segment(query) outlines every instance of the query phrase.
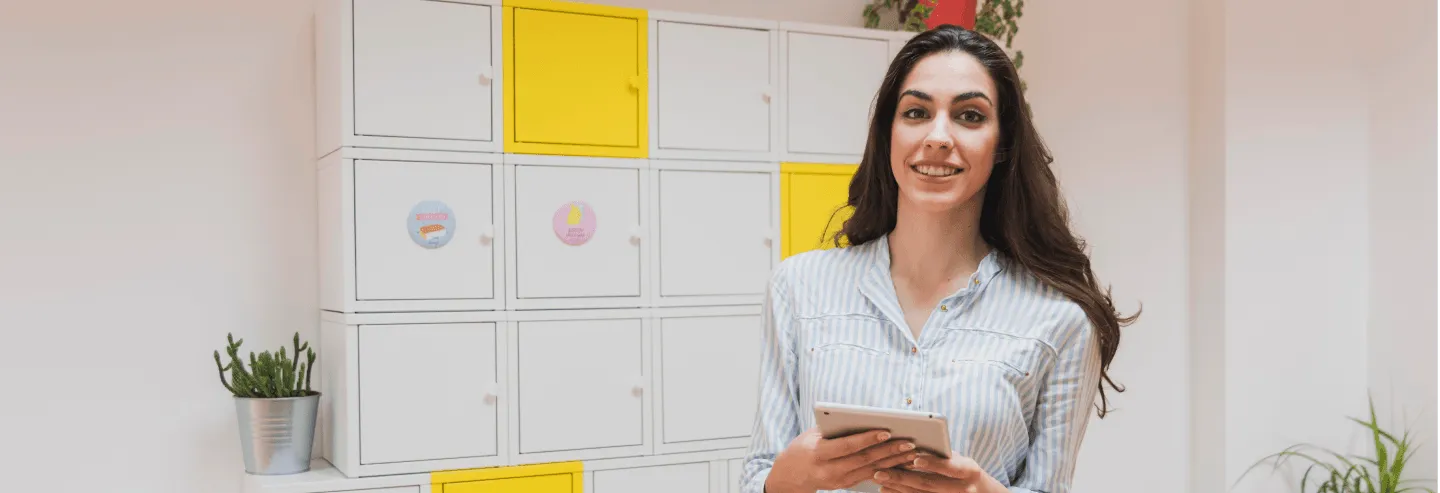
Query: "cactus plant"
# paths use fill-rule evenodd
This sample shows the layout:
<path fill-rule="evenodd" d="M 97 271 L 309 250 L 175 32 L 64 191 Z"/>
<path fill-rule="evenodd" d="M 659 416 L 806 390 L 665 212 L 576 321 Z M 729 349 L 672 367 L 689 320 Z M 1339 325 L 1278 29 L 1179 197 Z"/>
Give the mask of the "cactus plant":
<path fill-rule="evenodd" d="M 237 398 L 284 398 L 314 395 L 310 382 L 314 371 L 313 366 L 316 357 L 308 342 L 302 345 L 297 331 L 293 340 L 294 346 L 293 361 L 283 345 L 275 355 L 265 350 L 257 356 L 253 351 L 249 356 L 250 367 L 247 371 L 239 355 L 239 349 L 244 339 L 236 340 L 228 333 L 226 351 L 230 359 L 229 364 L 222 364 L 219 350 L 214 352 L 214 358 L 220 374 L 221 384 Z M 305 352 L 306 359 L 303 363 L 299 357 Z M 228 370 L 230 377 L 228 383 L 225 376 Z"/>

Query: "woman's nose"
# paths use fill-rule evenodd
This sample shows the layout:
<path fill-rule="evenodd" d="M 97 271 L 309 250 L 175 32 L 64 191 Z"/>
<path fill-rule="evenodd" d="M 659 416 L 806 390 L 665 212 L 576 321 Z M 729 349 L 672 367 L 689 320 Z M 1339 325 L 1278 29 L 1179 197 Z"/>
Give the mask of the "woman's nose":
<path fill-rule="evenodd" d="M 927 148 L 935 148 L 948 150 L 953 147 L 954 143 L 949 130 L 948 122 L 944 119 L 937 118 L 926 136 L 924 143 Z"/>

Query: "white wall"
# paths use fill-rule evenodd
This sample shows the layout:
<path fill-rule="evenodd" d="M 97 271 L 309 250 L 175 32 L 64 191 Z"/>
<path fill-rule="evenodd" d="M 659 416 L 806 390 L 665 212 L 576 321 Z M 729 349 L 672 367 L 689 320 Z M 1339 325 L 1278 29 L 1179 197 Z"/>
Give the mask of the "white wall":
<path fill-rule="evenodd" d="M 307 1 L 193 2 L 178 0 L 54 2 L 0 2 L 0 175 L 0 354 L 0 478 L 2 491 L 223 492 L 237 490 L 241 463 L 232 401 L 219 382 L 212 356 L 230 331 L 247 341 L 242 349 L 277 348 L 296 330 L 313 340 L 316 315 L 314 171 L 308 159 L 312 146 L 311 48 Z"/>
<path fill-rule="evenodd" d="M 1093 417 L 1076 474 L 1075 491 L 1142 492 L 1184 491 L 1187 467 L 1186 306 L 1186 87 L 1185 0 L 1111 0 L 1103 2 L 1028 2 L 1015 45 L 1026 54 L 1022 72 L 1041 134 L 1055 155 L 1054 166 L 1071 205 L 1075 226 L 1091 247 L 1094 268 L 1101 282 L 1113 286 L 1113 296 L 1121 312 L 1131 314 L 1143 303 L 1144 311 L 1137 323 L 1124 329 L 1112 375 L 1128 392 L 1110 394 L 1115 412 L 1102 420 Z"/>
<path fill-rule="evenodd" d="M 1388 20 L 1412 19 L 1357 38 L 1336 28 L 1366 17 L 1344 1 L 1234 0 L 1195 6 L 1191 26 L 1191 267 L 1192 335 L 1193 491 L 1218 491 L 1231 485 L 1256 460 L 1293 444 L 1304 442 L 1369 455 L 1370 444 L 1347 416 L 1364 416 L 1366 393 L 1386 369 L 1414 373 L 1398 379 L 1399 386 L 1414 393 L 1401 404 L 1431 407 L 1435 401 L 1434 208 L 1434 7 L 1398 2 L 1372 9 Z M 1273 475 L 1264 467 L 1245 480 L 1235 492 L 1293 490 L 1299 476 Z M 1421 456 L 1416 477 L 1434 477 L 1434 456 Z M 1435 446 L 1432 413 L 1423 442 Z"/>
<path fill-rule="evenodd" d="M 1370 97 L 1369 168 L 1370 286 L 1368 336 L 1369 385 L 1373 392 L 1381 422 L 1399 431 L 1407 424 L 1423 443 L 1412 464 L 1406 467 L 1411 478 L 1437 478 L 1436 393 L 1436 248 L 1436 3 L 1429 0 L 1385 0 L 1368 9 L 1386 28 L 1376 32 L 1361 68 L 1368 76 L 1367 84 Z"/>

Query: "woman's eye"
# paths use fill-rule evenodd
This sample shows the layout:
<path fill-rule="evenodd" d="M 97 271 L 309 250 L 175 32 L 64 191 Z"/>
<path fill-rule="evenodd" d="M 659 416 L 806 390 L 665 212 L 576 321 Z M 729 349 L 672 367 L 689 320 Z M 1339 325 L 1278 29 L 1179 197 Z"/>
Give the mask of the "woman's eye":
<path fill-rule="evenodd" d="M 985 121 L 985 115 L 977 111 L 972 110 L 968 110 L 961 113 L 960 117 L 963 121 L 971 123 L 979 123 Z"/>
<path fill-rule="evenodd" d="M 905 111 L 902 115 L 907 118 L 915 119 L 924 118 L 926 117 L 925 110 L 917 108 L 912 108 Z"/>

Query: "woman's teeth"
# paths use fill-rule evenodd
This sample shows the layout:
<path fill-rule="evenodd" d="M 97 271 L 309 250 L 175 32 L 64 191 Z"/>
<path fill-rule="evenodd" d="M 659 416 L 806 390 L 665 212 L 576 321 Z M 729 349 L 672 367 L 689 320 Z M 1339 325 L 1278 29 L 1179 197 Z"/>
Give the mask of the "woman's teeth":
<path fill-rule="evenodd" d="M 961 169 L 943 166 L 925 165 L 914 165 L 916 166 L 911 166 L 913 170 L 928 176 L 941 177 L 951 176 L 960 173 Z"/>

